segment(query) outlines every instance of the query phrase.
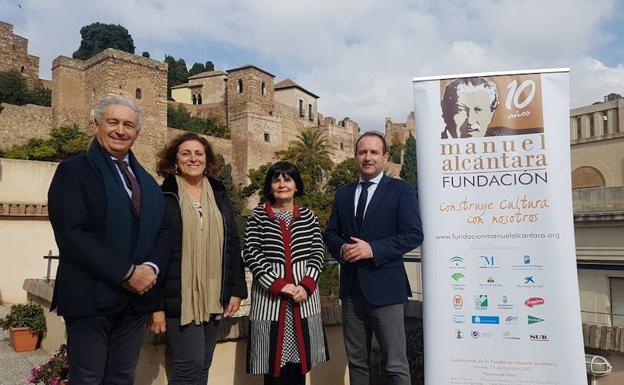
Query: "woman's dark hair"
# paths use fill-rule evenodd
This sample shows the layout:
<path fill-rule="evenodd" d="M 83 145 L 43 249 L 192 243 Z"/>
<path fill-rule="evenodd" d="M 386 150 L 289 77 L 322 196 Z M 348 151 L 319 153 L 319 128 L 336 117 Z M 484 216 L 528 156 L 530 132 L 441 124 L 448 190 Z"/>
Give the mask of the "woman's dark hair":
<path fill-rule="evenodd" d="M 169 141 L 162 150 L 158 153 L 157 170 L 156 169 L 158 175 L 164 177 L 176 174 L 177 153 L 180 145 L 185 142 L 194 140 L 202 144 L 204 148 L 206 157 L 206 164 L 205 175 L 214 177 L 219 174 L 220 168 L 215 155 L 209 142 L 203 137 L 195 133 L 187 132 L 176 137 Z"/>
<path fill-rule="evenodd" d="M 264 183 L 263 194 L 263 198 L 269 201 L 273 204 L 275 200 L 271 192 L 271 188 L 272 182 L 280 176 L 287 177 L 295 182 L 296 190 L 294 197 L 301 196 L 304 194 L 304 185 L 299 171 L 295 165 L 289 162 L 281 161 L 273 164 L 267 172 Z"/>

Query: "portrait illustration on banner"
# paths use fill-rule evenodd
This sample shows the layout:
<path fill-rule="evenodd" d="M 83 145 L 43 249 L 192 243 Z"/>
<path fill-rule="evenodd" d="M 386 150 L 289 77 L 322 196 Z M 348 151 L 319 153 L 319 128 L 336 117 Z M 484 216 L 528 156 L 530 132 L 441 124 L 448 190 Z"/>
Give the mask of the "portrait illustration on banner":
<path fill-rule="evenodd" d="M 486 77 L 471 77 L 441 80 L 440 84 L 442 119 L 443 127 L 441 131 L 441 139 L 474 138 L 489 136 L 500 136 L 539 133 L 544 131 L 542 104 L 541 81 L 539 73 L 525 75 L 506 75 Z"/>

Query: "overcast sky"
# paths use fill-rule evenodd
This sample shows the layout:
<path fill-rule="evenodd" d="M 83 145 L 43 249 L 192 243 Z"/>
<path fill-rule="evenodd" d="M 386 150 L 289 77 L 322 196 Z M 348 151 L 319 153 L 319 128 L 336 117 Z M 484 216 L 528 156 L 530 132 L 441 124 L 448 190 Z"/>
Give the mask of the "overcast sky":
<path fill-rule="evenodd" d="M 51 61 L 58 55 L 70 56 L 80 45 L 80 27 L 97 21 L 120 24 L 127 28 L 134 39 L 137 54 L 149 50 L 153 59 L 163 60 L 165 54 L 184 59 L 190 67 L 194 62 L 212 61 L 217 69 L 225 70 L 245 64 L 254 64 L 276 75 L 276 82 L 288 77 L 319 96 L 319 112 L 340 119 L 347 116 L 358 122 L 364 130 L 383 130 L 385 116 L 401 123 L 412 109 L 411 78 L 421 76 L 534 68 L 571 67 L 571 106 L 576 107 L 600 100 L 610 92 L 624 93 L 624 26 L 623 2 L 614 0 L 432 0 L 295 0 L 177 1 L 163 0 L 0 0 L 0 20 L 13 24 L 16 33 L 29 39 L 30 52 L 41 59 L 41 77 L 51 79 Z"/>

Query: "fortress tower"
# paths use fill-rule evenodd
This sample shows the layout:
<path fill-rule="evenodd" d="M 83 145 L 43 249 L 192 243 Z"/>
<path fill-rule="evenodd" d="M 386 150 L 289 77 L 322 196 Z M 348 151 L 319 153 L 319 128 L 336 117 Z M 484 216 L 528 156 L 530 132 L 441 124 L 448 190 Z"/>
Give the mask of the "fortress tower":
<path fill-rule="evenodd" d="M 28 53 L 28 39 L 14 34 L 13 31 L 13 25 L 5 22 L 0 22 L 0 71 L 5 71 L 13 69 L 21 72 L 30 88 L 42 87 L 39 77 L 39 57 L 32 55 Z M 47 86 L 47 84 L 42 85 Z"/>
<path fill-rule="evenodd" d="M 153 170 L 156 162 L 156 152 L 165 144 L 167 137 L 167 64 L 114 49 L 107 49 L 87 60 L 81 60 L 60 56 L 53 61 L 52 72 L 53 76 L 52 113 L 53 127 L 76 123 L 90 134 L 90 111 L 94 104 L 103 97 L 110 95 L 118 95 L 135 100 L 142 111 L 143 126 L 133 150 L 143 163 Z"/>

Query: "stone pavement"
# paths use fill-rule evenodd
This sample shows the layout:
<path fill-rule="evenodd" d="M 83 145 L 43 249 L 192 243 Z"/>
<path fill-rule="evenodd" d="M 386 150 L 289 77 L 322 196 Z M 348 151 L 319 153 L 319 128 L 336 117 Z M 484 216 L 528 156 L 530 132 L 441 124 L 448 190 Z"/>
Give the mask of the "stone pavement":
<path fill-rule="evenodd" d="M 46 362 L 50 355 L 39 349 L 33 352 L 24 352 L 18 353 L 13 350 L 10 344 L 8 331 L 0 330 L 0 385 L 24 385 L 28 384 L 28 378 L 31 368 Z M 10 308 L 9 305 L 0 305 L 0 319 L 7 315 Z"/>

